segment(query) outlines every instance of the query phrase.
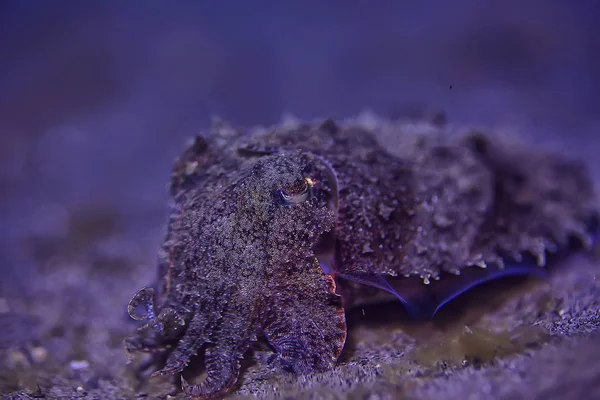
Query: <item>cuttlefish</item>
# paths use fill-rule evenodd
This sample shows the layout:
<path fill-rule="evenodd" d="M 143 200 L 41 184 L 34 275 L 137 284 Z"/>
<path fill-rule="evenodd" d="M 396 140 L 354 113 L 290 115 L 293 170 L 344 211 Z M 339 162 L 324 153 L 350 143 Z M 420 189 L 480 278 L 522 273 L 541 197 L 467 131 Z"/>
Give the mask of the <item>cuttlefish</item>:
<path fill-rule="evenodd" d="M 411 317 L 430 318 L 444 305 L 474 286 L 508 276 L 545 275 L 547 263 L 576 248 L 590 248 L 595 238 L 599 216 L 591 181 L 583 164 L 560 155 L 479 132 L 416 135 L 400 155 L 379 142 L 372 128 L 353 122 L 337 123 L 329 119 L 322 122 L 281 126 L 245 132 L 219 122 L 205 135 L 196 136 L 175 162 L 170 183 L 170 206 L 166 237 L 159 252 L 157 284 L 139 290 L 128 305 L 130 316 L 148 322 L 125 342 L 127 351 L 163 352 L 165 361 L 153 375 L 181 374 L 192 357 L 203 352 L 206 376 L 198 385 L 190 385 L 182 378 L 182 390 L 191 397 L 213 397 L 227 395 L 238 379 L 241 358 L 262 335 L 273 349 L 272 365 L 296 375 L 333 369 L 346 341 L 345 310 L 360 303 L 392 297 L 402 302 Z M 403 135 L 402 124 L 396 125 L 397 135 Z"/>

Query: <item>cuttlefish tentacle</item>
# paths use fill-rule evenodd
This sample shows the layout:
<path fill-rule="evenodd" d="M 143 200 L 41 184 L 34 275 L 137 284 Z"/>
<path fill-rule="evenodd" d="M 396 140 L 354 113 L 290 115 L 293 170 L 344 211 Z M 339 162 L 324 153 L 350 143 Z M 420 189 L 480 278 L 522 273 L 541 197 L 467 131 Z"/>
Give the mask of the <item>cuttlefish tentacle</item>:
<path fill-rule="evenodd" d="M 335 281 L 329 276 L 324 274 L 316 259 L 308 269 L 300 269 L 294 276 L 290 276 L 285 290 L 276 291 L 277 295 L 273 300 L 264 333 L 270 343 L 277 352 L 276 363 L 285 370 L 297 373 L 319 372 L 331 369 L 335 364 L 345 343 L 346 333 L 345 313 L 341 301 L 341 297 L 335 294 Z"/>
<path fill-rule="evenodd" d="M 156 310 L 155 292 L 153 288 L 149 287 L 144 287 L 136 293 L 128 305 L 128 313 L 131 318 L 137 320 L 147 320 L 148 323 L 138 328 L 138 331 L 144 331 L 149 329 L 153 329 L 161 335 L 169 336 L 164 327 L 174 327 L 183 326 L 185 323 L 184 319 L 174 310 L 168 307 L 163 307 L 157 315 Z M 144 304 L 145 310 L 145 314 L 138 314 L 136 308 Z"/>
<path fill-rule="evenodd" d="M 152 376 L 159 376 L 175 374 L 181 372 L 187 365 L 191 357 L 197 355 L 200 348 L 209 341 L 209 336 L 204 327 L 211 326 L 207 321 L 207 314 L 203 313 L 197 313 L 192 320 L 184 336 L 180 339 L 177 345 L 169 355 L 165 365 L 161 370 L 154 372 Z"/>
<path fill-rule="evenodd" d="M 245 351 L 238 349 L 228 347 L 226 343 L 220 343 L 213 347 L 206 349 L 205 354 L 205 359 L 206 377 L 199 384 L 191 385 L 182 376 L 181 381 L 182 389 L 185 394 L 192 397 L 201 398 L 209 398 L 221 396 L 231 389 L 237 380 L 240 367 L 239 360 Z"/>
<path fill-rule="evenodd" d="M 137 351 L 149 353 L 155 353 L 164 350 L 170 346 L 165 343 L 165 339 L 171 339 L 175 337 L 179 334 L 179 329 L 183 327 L 185 322 L 181 316 L 172 309 L 168 307 L 163 308 L 157 315 L 156 310 L 155 292 L 153 288 L 149 287 L 144 287 L 136 293 L 128 305 L 128 313 L 130 317 L 136 320 L 147 320 L 148 322 L 137 329 L 137 334 L 124 340 L 124 346 L 129 362 L 133 361 L 133 354 Z M 137 309 L 140 305 L 144 305 L 145 313 L 141 314 L 137 314 Z"/>
<path fill-rule="evenodd" d="M 204 346 L 204 363 L 206 375 L 201 382 L 195 385 L 190 384 L 181 376 L 181 384 L 183 392 L 190 397 L 203 398 L 211 398 L 221 396 L 231 389 L 237 380 L 239 373 L 241 359 L 250 347 L 251 343 L 257 339 L 264 308 L 262 301 L 253 296 L 235 297 L 235 293 L 248 291 L 243 283 L 238 286 L 223 287 L 214 292 L 228 299 L 217 303 L 210 301 L 201 304 L 179 345 L 168 358 L 165 366 L 159 374 L 171 374 L 181 372 L 192 357 Z M 215 295 L 215 299 L 221 298 Z"/>

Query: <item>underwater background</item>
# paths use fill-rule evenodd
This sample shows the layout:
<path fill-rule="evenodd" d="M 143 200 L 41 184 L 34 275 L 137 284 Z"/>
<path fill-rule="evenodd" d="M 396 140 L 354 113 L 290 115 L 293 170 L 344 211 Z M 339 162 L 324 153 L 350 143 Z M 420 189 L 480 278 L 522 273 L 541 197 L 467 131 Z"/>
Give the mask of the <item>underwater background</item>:
<path fill-rule="evenodd" d="M 348 118 L 368 109 L 384 118 L 425 119 L 443 109 L 449 123 L 503 128 L 586 161 L 596 182 L 600 182 L 600 7 L 598 1 L 409 1 L 195 2 L 144 2 L 0 1 L 0 393 L 10 398 L 26 398 L 38 394 L 51 398 L 134 398 L 140 393 L 167 395 L 173 386 L 167 379 L 141 388 L 126 365 L 121 341 L 137 325 L 127 317 L 126 305 L 137 288 L 150 283 L 155 274 L 155 259 L 166 216 L 167 185 L 171 164 L 189 137 L 208 128 L 214 115 L 245 127 L 278 123 L 287 112 L 301 119 Z M 441 317 L 439 322 L 421 326 L 394 320 L 401 307 L 392 304 L 388 310 L 358 310 L 349 317 L 350 338 L 339 368 L 327 376 L 262 380 L 265 372 L 250 365 L 239 394 L 325 398 L 366 398 L 370 393 L 384 398 L 537 398 L 600 398 L 599 294 L 598 261 L 577 258 L 545 284 L 515 288 L 512 297 L 485 297 L 490 303 Z M 462 367 L 466 355 L 481 362 Z"/>

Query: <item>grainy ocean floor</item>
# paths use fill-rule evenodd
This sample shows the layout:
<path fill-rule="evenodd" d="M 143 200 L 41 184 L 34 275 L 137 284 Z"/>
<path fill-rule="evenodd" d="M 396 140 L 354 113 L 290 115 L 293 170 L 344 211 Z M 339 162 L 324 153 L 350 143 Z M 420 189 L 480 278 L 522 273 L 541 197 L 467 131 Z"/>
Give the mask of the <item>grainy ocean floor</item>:
<path fill-rule="evenodd" d="M 582 257 L 575 257 L 559 267 L 548 281 L 520 283 L 497 283 L 468 294 L 456 304 L 452 304 L 431 323 L 410 323 L 399 304 L 355 309 L 348 317 L 350 328 L 348 342 L 337 368 L 331 372 L 310 376 L 282 376 L 266 369 L 261 362 L 270 354 L 268 349 L 257 350 L 248 358 L 241 385 L 233 398 L 254 395 L 264 398 L 412 398 L 416 399 L 515 398 L 554 398 L 585 399 L 600 398 L 600 348 L 599 344 L 600 308 L 598 265 Z M 172 380 L 162 378 L 140 386 L 127 366 L 120 341 L 133 327 L 124 314 L 125 295 L 119 292 L 129 284 L 118 284 L 118 275 L 94 280 L 82 288 L 78 270 L 85 264 L 85 260 L 55 265 L 56 270 L 44 285 L 36 285 L 36 294 L 11 301 L 11 312 L 2 313 L 3 332 L 1 338 L 6 346 L 6 329 L 14 331 L 11 347 L 1 349 L 0 388 L 7 399 L 46 398 L 167 398 L 174 393 Z"/>

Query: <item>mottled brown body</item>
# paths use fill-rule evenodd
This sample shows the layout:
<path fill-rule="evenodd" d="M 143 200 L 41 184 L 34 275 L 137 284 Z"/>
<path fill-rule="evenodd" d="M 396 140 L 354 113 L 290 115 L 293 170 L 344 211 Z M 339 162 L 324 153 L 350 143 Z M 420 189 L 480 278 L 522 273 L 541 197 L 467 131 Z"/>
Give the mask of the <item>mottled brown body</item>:
<path fill-rule="evenodd" d="M 584 168 L 574 162 L 478 134 L 458 136 L 428 135 L 417 137 L 401 158 L 386 151 L 369 129 L 353 123 L 338 126 L 332 120 L 319 123 L 241 133 L 220 122 L 209 135 L 196 138 L 175 163 L 170 189 L 172 200 L 167 235 L 160 254 L 157 289 L 143 288 L 134 296 L 128 310 L 135 319 L 148 319 L 148 324 L 126 342 L 128 351 L 168 351 L 166 364 L 156 375 L 181 373 L 193 355 L 204 350 L 207 376 L 200 384 L 191 387 L 183 380 L 183 390 L 191 396 L 208 397 L 225 394 L 237 381 L 239 361 L 258 337 L 265 334 L 274 351 L 273 366 L 296 373 L 305 373 L 333 368 L 346 340 L 344 308 L 360 300 L 360 283 L 389 291 L 408 304 L 430 300 L 437 306 L 479 282 L 513 272 L 522 273 L 532 268 L 519 263 L 523 255 L 535 256 L 539 265 L 544 265 L 547 252 L 567 248 L 572 237 L 591 245 L 590 222 L 597 217 L 595 198 Z M 440 295 L 431 295 L 424 287 L 432 280 L 440 280 Z M 139 304 L 147 307 L 143 316 L 135 313 Z"/>

